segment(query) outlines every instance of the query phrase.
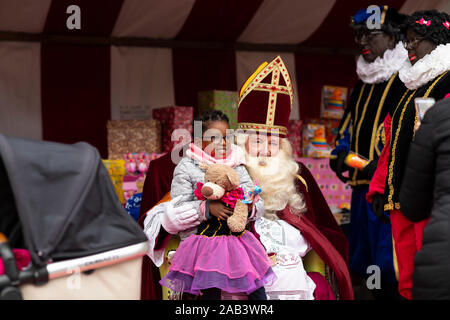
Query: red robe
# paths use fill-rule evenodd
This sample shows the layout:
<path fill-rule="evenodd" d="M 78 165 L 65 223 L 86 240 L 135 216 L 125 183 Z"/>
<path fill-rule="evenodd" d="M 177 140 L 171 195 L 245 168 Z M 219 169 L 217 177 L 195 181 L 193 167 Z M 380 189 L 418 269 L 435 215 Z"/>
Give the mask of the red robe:
<path fill-rule="evenodd" d="M 306 186 L 298 180 L 298 190 L 304 194 L 308 211 L 300 218 L 292 214 L 286 209 L 281 212 L 279 217 L 300 230 L 302 234 L 323 261 L 335 272 L 339 285 L 339 291 L 340 299 L 353 299 L 353 292 L 347 264 L 348 258 L 348 243 L 346 238 L 333 216 L 316 182 L 307 167 L 300 163 L 300 174 L 306 182 L 308 190 L 306 192 Z M 171 154 L 169 153 L 164 156 L 150 162 L 148 173 L 144 184 L 139 223 L 142 228 L 146 212 L 152 208 L 170 189 L 175 164 L 171 160 Z M 143 262 L 141 289 L 141 300 L 161 300 L 161 288 L 159 284 L 160 276 L 158 268 L 153 264 L 149 257 L 145 256 Z M 158 236 L 157 248 L 169 235 L 163 229 Z"/>

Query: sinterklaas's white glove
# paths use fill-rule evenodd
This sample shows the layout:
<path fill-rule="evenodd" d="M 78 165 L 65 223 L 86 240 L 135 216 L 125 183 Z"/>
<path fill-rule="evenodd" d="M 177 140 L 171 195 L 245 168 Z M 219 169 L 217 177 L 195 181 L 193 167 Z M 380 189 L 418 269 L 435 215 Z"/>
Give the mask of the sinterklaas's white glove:
<path fill-rule="evenodd" d="M 173 234 L 177 234 L 178 232 L 186 230 L 196 226 L 200 223 L 198 214 L 196 209 L 190 204 L 186 204 L 176 207 L 177 204 L 182 197 L 181 195 L 168 202 L 165 210 L 161 217 L 161 222 L 162 226 L 168 233 Z"/>

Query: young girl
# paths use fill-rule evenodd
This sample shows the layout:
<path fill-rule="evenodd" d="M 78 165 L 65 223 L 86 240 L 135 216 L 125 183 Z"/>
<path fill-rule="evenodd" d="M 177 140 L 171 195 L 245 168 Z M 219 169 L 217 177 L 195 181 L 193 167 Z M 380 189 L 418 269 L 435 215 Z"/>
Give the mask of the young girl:
<path fill-rule="evenodd" d="M 197 234 L 192 234 L 180 244 L 173 258 L 169 272 L 159 283 L 174 291 L 183 292 L 188 292 L 195 295 L 202 293 L 202 299 L 211 300 L 219 300 L 221 296 L 221 290 L 231 293 L 238 293 L 245 292 L 251 300 L 267 300 L 264 285 L 272 280 L 275 276 L 271 268 L 271 263 L 264 248 L 252 233 L 244 231 L 238 235 L 232 234 L 226 225 L 227 218 L 232 214 L 232 210 L 217 200 L 197 200 L 194 193 L 198 182 L 204 183 L 204 172 L 201 168 L 203 164 L 211 164 L 216 163 L 228 165 L 235 169 L 239 175 L 242 189 L 245 195 L 254 188 L 251 178 L 243 165 L 245 157 L 242 150 L 237 146 L 230 143 L 230 137 L 226 138 L 226 132 L 229 128 L 227 116 L 219 111 L 211 111 L 204 114 L 201 119 L 202 125 L 203 140 L 192 144 L 181 161 L 175 169 L 171 187 L 171 198 L 182 196 L 179 205 L 190 203 L 196 208 L 203 223 L 197 229 Z M 255 206 L 261 212 L 262 199 L 255 199 L 253 205 L 249 205 L 251 219 L 255 214 Z M 186 234 L 180 234 L 182 241 Z M 221 226 L 219 231 L 216 226 Z"/>

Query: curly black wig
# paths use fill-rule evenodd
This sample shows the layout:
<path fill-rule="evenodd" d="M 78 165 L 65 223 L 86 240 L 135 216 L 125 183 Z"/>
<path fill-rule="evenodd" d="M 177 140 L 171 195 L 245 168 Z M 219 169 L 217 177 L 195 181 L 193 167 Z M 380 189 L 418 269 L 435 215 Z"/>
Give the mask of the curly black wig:
<path fill-rule="evenodd" d="M 425 10 L 423 11 L 418 11 L 407 17 L 404 24 L 404 30 L 410 29 L 417 34 L 427 40 L 431 41 L 437 45 L 449 43 L 450 41 L 450 28 L 446 27 L 450 21 L 450 17 L 447 13 L 441 12 L 434 10 Z"/>

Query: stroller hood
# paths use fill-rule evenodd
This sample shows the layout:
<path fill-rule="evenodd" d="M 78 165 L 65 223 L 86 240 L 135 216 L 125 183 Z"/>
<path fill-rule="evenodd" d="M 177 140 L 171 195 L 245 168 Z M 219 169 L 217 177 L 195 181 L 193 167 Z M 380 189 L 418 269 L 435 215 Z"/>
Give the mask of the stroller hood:
<path fill-rule="evenodd" d="M 31 253 L 35 265 L 43 266 L 48 262 L 76 258 L 147 241 L 147 238 L 135 221 L 126 213 L 115 192 L 110 178 L 97 150 L 89 144 L 82 142 L 70 145 L 43 141 L 35 141 L 10 137 L 0 134 L 0 161 L 3 160 L 10 183 L 20 220 L 27 248 Z"/>

